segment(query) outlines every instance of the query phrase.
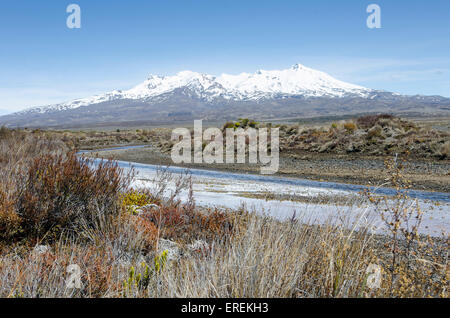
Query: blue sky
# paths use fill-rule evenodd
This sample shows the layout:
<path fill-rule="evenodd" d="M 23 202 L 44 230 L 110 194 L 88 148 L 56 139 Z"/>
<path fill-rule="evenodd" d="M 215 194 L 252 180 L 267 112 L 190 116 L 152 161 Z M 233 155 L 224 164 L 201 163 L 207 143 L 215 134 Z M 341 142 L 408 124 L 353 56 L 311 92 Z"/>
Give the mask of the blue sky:
<path fill-rule="evenodd" d="M 0 112 L 9 112 L 32 106 L 50 104 L 88 96 L 116 89 L 128 89 L 143 81 L 151 74 L 171 75 L 185 69 L 212 74 L 250 72 L 260 69 L 282 69 L 298 63 L 324 71 L 342 80 L 372 88 L 393 91 L 401 93 L 450 96 L 450 0 L 408 1 L 317 0 L 313 1 L 253 0 L 148 0 L 109 1 L 103 0 L 2 0 L 0 7 Z M 66 25 L 66 6 L 75 2 L 81 7 L 82 29 L 68 29 Z M 366 7 L 374 2 L 381 7 L 382 29 L 368 29 Z"/>

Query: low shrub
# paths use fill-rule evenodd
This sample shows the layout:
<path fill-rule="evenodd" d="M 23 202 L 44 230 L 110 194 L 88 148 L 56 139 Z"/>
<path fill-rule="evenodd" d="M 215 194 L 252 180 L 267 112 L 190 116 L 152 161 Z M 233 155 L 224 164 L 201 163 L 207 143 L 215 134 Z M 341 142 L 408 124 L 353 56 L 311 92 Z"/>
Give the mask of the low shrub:
<path fill-rule="evenodd" d="M 128 185 L 127 179 L 122 170 L 118 168 L 117 164 L 110 161 L 102 162 L 95 168 L 91 167 L 91 162 L 85 158 L 78 158 L 73 152 L 66 156 L 60 155 L 50 155 L 40 158 L 36 158 L 29 168 L 27 179 L 19 193 L 16 204 L 16 210 L 21 220 L 21 226 L 24 235 L 29 235 L 37 237 L 41 237 L 51 230 L 56 228 L 76 230 L 82 223 L 90 227 L 95 225 L 98 217 L 104 213 L 116 215 L 120 212 L 119 195 Z"/>
<path fill-rule="evenodd" d="M 132 214 L 136 214 L 139 207 L 142 207 L 146 205 L 153 204 L 161 204 L 161 199 L 157 198 L 147 190 L 136 190 L 132 189 L 122 194 L 121 195 L 121 200 L 122 204 L 128 212 L 131 212 Z"/>
<path fill-rule="evenodd" d="M 344 124 L 344 127 L 348 133 L 352 133 L 357 129 L 356 125 L 352 122 L 349 122 Z"/>
<path fill-rule="evenodd" d="M 377 124 L 380 119 L 392 119 L 395 117 L 389 114 L 381 114 L 379 115 L 371 115 L 360 117 L 357 120 L 357 125 L 362 128 L 365 129 L 371 128 L 372 127 Z"/>
<path fill-rule="evenodd" d="M 446 141 L 442 146 L 440 150 L 440 155 L 445 158 L 449 159 L 450 157 L 450 141 Z"/>
<path fill-rule="evenodd" d="M 382 136 L 382 131 L 381 127 L 377 126 L 373 126 L 367 133 L 368 140 L 369 139 L 378 138 Z"/>
<path fill-rule="evenodd" d="M 257 127 L 259 123 L 253 120 L 246 118 L 238 118 L 240 119 L 236 122 L 226 122 L 224 125 L 222 130 L 234 128 L 234 129 L 241 128 L 245 129 L 250 127 L 251 128 L 255 128 Z"/>
<path fill-rule="evenodd" d="M 12 131 L 4 126 L 3 126 L 1 127 L 0 128 L 0 139 L 8 138 L 11 135 Z"/>
<path fill-rule="evenodd" d="M 99 225 L 102 219 L 119 214 L 122 207 L 119 201 L 119 194 L 127 189 L 131 178 L 131 174 L 126 174 L 114 163 L 110 161 L 104 161 L 94 166 L 92 161 L 85 158 L 80 158 L 73 152 L 69 152 L 62 142 L 58 141 L 39 133 L 31 134 L 18 131 L 9 131 L 5 137 L 0 140 L 0 240 L 5 241 L 12 241 L 26 238 L 30 242 L 42 239 L 51 240 L 56 239 L 61 231 L 72 231 L 76 234 L 83 227 L 94 227 Z"/>
<path fill-rule="evenodd" d="M 8 198 L 8 194 L 4 192 L 4 191 L 0 189 L 0 241 L 9 240 L 20 233 L 21 226 L 21 220 L 14 208 L 14 201 Z"/>

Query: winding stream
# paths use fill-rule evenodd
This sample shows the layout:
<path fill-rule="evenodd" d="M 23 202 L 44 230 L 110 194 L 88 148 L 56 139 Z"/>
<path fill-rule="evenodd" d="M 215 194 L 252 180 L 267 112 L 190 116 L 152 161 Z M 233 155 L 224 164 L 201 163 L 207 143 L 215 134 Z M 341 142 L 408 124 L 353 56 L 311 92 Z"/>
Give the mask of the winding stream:
<path fill-rule="evenodd" d="M 359 185 L 324 182 L 293 178 L 236 173 L 199 169 L 189 169 L 193 182 L 194 197 L 197 205 L 208 207 L 217 207 L 235 209 L 245 206 L 249 210 L 261 213 L 265 213 L 280 219 L 296 217 L 300 218 L 302 222 L 311 223 L 340 222 L 349 227 L 369 226 L 377 233 L 383 232 L 383 225 L 380 217 L 373 207 L 357 194 L 366 187 Z M 417 201 L 421 209 L 425 212 L 420 233 L 436 236 L 449 233 L 450 229 L 450 193 L 410 190 L 411 206 Z M 137 174 L 133 183 L 133 187 L 152 187 L 157 177 L 158 166 L 154 165 L 117 161 L 120 167 L 128 171 L 132 166 Z M 388 188 L 372 189 L 376 194 L 390 196 L 395 194 L 395 190 Z M 323 204 L 317 199 L 322 197 L 333 198 L 338 198 L 339 204 Z M 166 169 L 175 175 L 180 175 L 188 169 L 177 167 L 167 167 Z M 96 150 L 95 152 L 118 149 L 130 149 L 146 146 L 128 146 L 124 147 Z M 181 199 L 186 199 L 188 194 L 186 190 L 181 195 Z M 93 163 L 98 163 L 100 159 L 95 159 Z M 80 154 L 92 151 L 79 151 Z"/>

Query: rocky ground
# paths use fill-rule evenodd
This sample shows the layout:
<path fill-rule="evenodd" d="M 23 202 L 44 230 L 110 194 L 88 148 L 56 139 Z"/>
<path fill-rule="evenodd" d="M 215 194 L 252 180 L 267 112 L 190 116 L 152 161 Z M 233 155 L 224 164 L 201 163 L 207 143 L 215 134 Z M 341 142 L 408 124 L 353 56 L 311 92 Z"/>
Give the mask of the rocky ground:
<path fill-rule="evenodd" d="M 384 161 L 395 156 L 406 158 L 405 177 L 410 180 L 413 189 L 446 192 L 450 192 L 450 135 L 448 130 L 436 130 L 431 127 L 388 115 L 373 115 L 316 126 L 294 125 L 272 125 L 268 123 L 260 124 L 247 119 L 226 123 L 223 128 L 272 127 L 280 127 L 280 167 L 277 175 L 317 180 L 368 185 L 379 185 L 384 183 L 387 176 L 384 167 Z M 120 160 L 151 164 L 172 165 L 170 154 L 174 142 L 170 141 L 171 128 L 157 128 L 150 130 L 120 131 L 112 132 L 90 132 L 83 135 L 78 134 L 73 144 L 79 149 L 106 148 L 112 145 L 123 145 L 140 144 L 149 146 L 142 149 L 103 151 L 96 154 L 90 154 Z M 251 164 L 186 164 L 185 167 L 222 170 L 246 173 L 260 173 L 260 166 Z"/>
<path fill-rule="evenodd" d="M 410 158 L 431 159 L 450 159 L 450 133 L 443 131 L 439 131 L 421 126 L 409 121 L 389 115 L 373 115 L 342 122 L 333 123 L 329 126 L 324 126 L 317 128 L 304 128 L 293 126 L 281 126 L 281 147 L 283 151 L 294 155 L 298 152 L 326 153 L 339 154 L 359 154 L 367 156 L 388 156 L 397 154 L 406 156 Z"/>

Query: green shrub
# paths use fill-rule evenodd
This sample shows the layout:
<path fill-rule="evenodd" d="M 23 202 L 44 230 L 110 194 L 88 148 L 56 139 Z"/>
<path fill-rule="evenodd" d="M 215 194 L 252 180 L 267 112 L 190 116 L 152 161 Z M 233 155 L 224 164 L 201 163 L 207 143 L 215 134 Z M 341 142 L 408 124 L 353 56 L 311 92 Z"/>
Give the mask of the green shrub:
<path fill-rule="evenodd" d="M 258 122 L 251 120 L 247 118 L 238 118 L 240 119 L 236 122 L 228 122 L 224 124 L 223 129 L 223 130 L 231 128 L 238 129 L 236 128 L 241 128 L 245 129 L 249 127 L 254 128 L 256 128 L 258 124 Z"/>
<path fill-rule="evenodd" d="M 247 118 L 242 118 L 244 119 L 239 119 L 239 123 L 240 122 L 242 127 L 247 127 L 249 123 L 249 119 Z"/>
<path fill-rule="evenodd" d="M 234 128 L 234 123 L 232 122 L 228 122 L 224 124 L 223 129 L 227 129 Z"/>

